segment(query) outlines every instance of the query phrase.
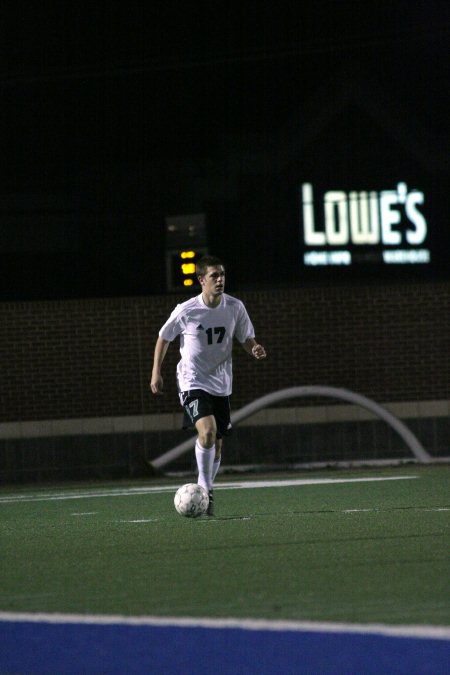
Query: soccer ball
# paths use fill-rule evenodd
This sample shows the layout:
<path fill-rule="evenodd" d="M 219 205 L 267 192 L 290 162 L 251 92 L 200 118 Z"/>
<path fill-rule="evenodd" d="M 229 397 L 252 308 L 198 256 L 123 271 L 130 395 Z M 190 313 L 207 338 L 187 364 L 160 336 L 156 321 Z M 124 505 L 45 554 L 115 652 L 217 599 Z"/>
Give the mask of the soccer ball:
<path fill-rule="evenodd" d="M 175 509 L 182 516 L 193 518 L 197 517 L 205 513 L 208 507 L 209 501 L 208 493 L 202 486 L 192 483 L 184 485 L 178 489 L 175 495 L 174 500 Z"/>

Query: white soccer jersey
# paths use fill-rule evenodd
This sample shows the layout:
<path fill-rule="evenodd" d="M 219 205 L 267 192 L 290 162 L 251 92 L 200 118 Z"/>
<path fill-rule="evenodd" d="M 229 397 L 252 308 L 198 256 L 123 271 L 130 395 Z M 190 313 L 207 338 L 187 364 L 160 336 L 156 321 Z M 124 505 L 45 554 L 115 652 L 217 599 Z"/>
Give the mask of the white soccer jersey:
<path fill-rule="evenodd" d="M 254 329 L 244 305 L 241 301 L 227 294 L 222 294 L 220 306 L 213 308 L 207 307 L 201 294 L 177 306 L 159 332 L 160 337 L 168 341 L 173 341 L 179 334 L 181 359 L 177 366 L 177 379 L 179 391 L 187 391 L 191 389 L 201 389 L 213 395 L 226 396 L 232 393 L 232 355 L 233 337 L 243 344 L 249 338 L 255 338 Z"/>

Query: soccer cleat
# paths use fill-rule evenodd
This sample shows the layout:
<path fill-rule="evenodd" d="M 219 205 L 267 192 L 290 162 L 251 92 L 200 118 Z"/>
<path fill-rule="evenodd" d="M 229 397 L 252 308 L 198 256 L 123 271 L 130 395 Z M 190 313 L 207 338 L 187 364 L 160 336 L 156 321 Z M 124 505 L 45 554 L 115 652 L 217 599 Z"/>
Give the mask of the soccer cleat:
<path fill-rule="evenodd" d="M 214 500 L 213 491 L 212 489 L 208 491 L 209 501 L 206 513 L 209 516 L 214 516 Z"/>

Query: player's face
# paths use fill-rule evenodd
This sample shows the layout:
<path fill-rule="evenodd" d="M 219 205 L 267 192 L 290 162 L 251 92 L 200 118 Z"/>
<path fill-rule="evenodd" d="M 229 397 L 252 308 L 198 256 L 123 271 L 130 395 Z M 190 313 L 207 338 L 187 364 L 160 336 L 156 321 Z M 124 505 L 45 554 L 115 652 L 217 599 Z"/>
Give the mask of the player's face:
<path fill-rule="evenodd" d="M 202 286 L 203 292 L 209 295 L 218 296 L 224 292 L 225 282 L 225 271 L 223 266 L 207 267 L 207 270 L 204 276 L 199 279 Z"/>

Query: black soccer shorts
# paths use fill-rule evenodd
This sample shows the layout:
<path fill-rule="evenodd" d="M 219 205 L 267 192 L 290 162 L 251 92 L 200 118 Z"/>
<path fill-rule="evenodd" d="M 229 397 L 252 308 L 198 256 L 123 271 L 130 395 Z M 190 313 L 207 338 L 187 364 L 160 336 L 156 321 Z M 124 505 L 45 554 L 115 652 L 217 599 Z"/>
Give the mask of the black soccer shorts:
<path fill-rule="evenodd" d="M 194 428 L 197 421 L 203 417 L 214 415 L 217 427 L 217 438 L 230 435 L 232 431 L 231 419 L 230 396 L 216 396 L 199 389 L 194 389 L 179 393 L 180 401 L 184 409 L 183 423 L 181 428 L 186 429 Z"/>

